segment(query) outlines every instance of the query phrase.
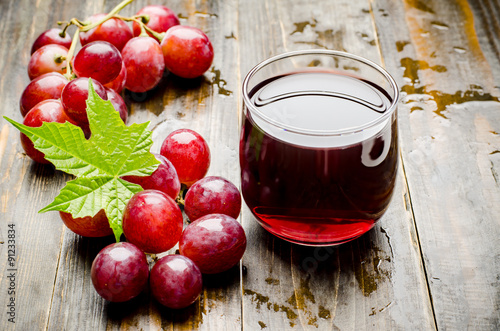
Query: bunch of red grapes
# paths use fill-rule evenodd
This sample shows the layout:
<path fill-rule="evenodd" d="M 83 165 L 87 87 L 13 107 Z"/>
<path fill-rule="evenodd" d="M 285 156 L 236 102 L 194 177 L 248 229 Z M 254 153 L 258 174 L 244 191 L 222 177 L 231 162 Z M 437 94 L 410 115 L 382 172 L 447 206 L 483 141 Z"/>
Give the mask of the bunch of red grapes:
<path fill-rule="evenodd" d="M 242 257 L 246 248 L 246 235 L 240 223 L 236 221 L 241 209 L 241 195 L 236 186 L 224 178 L 217 176 L 206 176 L 210 163 L 210 153 L 209 146 L 201 135 L 189 129 L 179 129 L 168 135 L 164 140 L 159 154 L 153 154 L 161 163 L 155 172 L 148 177 L 126 176 L 122 179 L 141 185 L 144 190 L 134 195 L 126 205 L 123 217 L 123 233 L 128 241 L 109 245 L 98 254 L 92 265 L 91 274 L 94 287 L 101 296 L 110 301 L 120 302 L 128 300 L 138 295 L 147 286 L 148 278 L 152 295 L 162 304 L 170 308 L 183 308 L 193 303 L 200 295 L 202 288 L 202 274 L 213 274 L 225 271 L 236 265 Z M 98 213 L 95 217 L 73 218 L 69 214 L 61 213 L 61 217 L 67 226 L 76 233 L 82 235 L 103 236 L 111 234 L 106 216 Z M 156 254 L 168 251 L 178 244 L 180 254 L 165 255 L 155 263 L 150 273 L 144 253 Z M 182 184 L 188 189 L 183 202 L 184 210 L 191 222 L 184 228 L 182 212 L 176 200 L 183 196 L 181 188 Z"/>
<path fill-rule="evenodd" d="M 238 263 L 246 249 L 246 237 L 243 229 L 236 219 L 241 211 L 241 196 L 236 186 L 224 178 L 215 176 L 205 177 L 210 164 L 209 146 L 200 134 L 188 129 L 173 131 L 164 141 L 159 154 L 154 155 L 161 163 L 154 173 L 147 177 L 127 176 L 122 179 L 141 185 L 144 190 L 133 196 L 125 207 L 122 225 L 127 242 L 111 244 L 98 253 L 92 265 L 91 276 L 96 291 L 107 300 L 117 302 L 129 300 L 141 293 L 149 282 L 152 295 L 162 304 L 171 308 L 183 308 L 193 303 L 199 297 L 202 287 L 202 274 L 211 274 L 226 271 Z M 204 74 L 210 68 L 213 58 L 213 49 L 209 38 L 199 29 L 181 25 L 173 12 L 165 6 L 151 5 L 143 8 L 131 18 L 101 14 L 93 15 L 83 23 L 74 20 L 79 29 L 72 40 L 64 29 L 53 28 L 44 32 L 34 41 L 28 72 L 31 81 L 22 94 L 19 104 L 25 125 L 34 127 L 41 126 L 43 122 L 70 122 L 82 128 L 87 138 L 91 135 L 86 110 L 86 100 L 88 96 L 88 78 L 92 78 L 94 90 L 102 99 L 111 101 L 123 121 L 127 121 L 128 111 L 121 94 L 124 88 L 134 92 L 145 92 L 157 86 L 166 70 L 182 78 L 194 78 Z M 74 218 L 69 214 L 61 212 L 61 217 L 66 226 L 78 235 L 90 237 L 108 236 L 112 234 L 106 213 L 102 210 L 93 217 Z M 34 148 L 30 139 L 21 133 L 21 141 L 27 155 L 37 162 L 48 163 L 43 154 Z M 160 254 L 177 246 L 180 254 L 166 255 L 156 261 L 151 271 L 145 253 Z M 183 214 L 179 205 L 183 205 L 190 224 L 184 228 Z M 75 52 L 78 41 L 82 44 L 79 51 Z M 84 29 L 90 24 L 97 25 L 91 29 Z"/>
<path fill-rule="evenodd" d="M 30 126 L 41 126 L 42 122 L 62 122 L 69 121 L 82 128 L 88 138 L 90 134 L 85 102 L 88 95 L 88 78 L 92 78 L 94 88 L 97 94 L 105 100 L 110 100 L 125 122 L 127 118 L 127 107 L 120 94 L 124 88 L 134 92 L 146 92 L 156 87 L 164 75 L 165 70 L 184 78 L 193 78 L 203 75 L 211 66 L 214 54 L 212 44 L 204 32 L 197 28 L 181 25 L 175 13 L 167 7 L 158 5 L 152 5 L 142 8 L 132 17 L 128 18 L 117 16 L 108 17 L 104 14 L 97 14 L 88 18 L 84 26 L 79 20 L 71 20 L 80 27 L 72 40 L 65 29 L 53 28 L 42 33 L 35 41 L 31 50 L 32 54 L 28 66 L 28 74 L 31 81 L 25 89 L 21 97 L 20 106 L 21 113 L 25 119 L 23 124 Z M 22 141 L 26 154 L 38 162 L 47 163 L 41 154 L 33 148 L 26 136 Z M 75 53 L 78 39 L 82 47 Z M 87 31 L 84 30 L 102 21 L 102 23 Z M 132 21 L 132 28 L 125 22 Z"/>

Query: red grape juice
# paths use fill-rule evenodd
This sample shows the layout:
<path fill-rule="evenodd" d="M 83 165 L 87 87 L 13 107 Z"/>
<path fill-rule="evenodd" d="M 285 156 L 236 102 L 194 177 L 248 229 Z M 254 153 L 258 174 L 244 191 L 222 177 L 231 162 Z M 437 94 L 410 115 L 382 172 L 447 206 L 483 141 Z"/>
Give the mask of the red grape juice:
<path fill-rule="evenodd" d="M 377 85 L 349 75 L 331 72 L 307 71 L 278 76 L 260 83 L 249 94 L 254 111 L 246 107 L 240 143 L 240 160 L 242 193 L 247 205 L 263 227 L 277 236 L 292 242 L 310 245 L 332 245 L 346 242 L 358 237 L 372 228 L 388 207 L 395 183 L 398 162 L 397 129 L 396 112 L 380 120 L 389 109 L 393 100 Z M 346 129 L 353 129 L 347 134 Z"/>

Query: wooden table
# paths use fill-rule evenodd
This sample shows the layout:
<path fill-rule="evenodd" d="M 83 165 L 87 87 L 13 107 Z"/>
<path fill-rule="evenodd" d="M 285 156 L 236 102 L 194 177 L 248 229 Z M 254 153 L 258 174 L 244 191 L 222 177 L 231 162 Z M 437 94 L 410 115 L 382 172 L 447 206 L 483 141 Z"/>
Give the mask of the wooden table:
<path fill-rule="evenodd" d="M 221 175 L 239 184 L 238 146 L 242 79 L 252 66 L 269 57 L 288 50 L 323 48 L 349 51 L 381 64 L 394 76 L 402 92 L 399 108 L 401 160 L 397 186 L 390 208 L 374 229 L 359 239 L 339 247 L 309 248 L 289 244 L 263 231 L 245 206 L 239 219 L 247 232 L 248 247 L 240 266 L 220 275 L 205 277 L 202 296 L 193 306 L 177 311 L 161 307 L 146 292 L 126 304 L 110 304 L 96 294 L 90 280 L 90 266 L 97 252 L 114 238 L 94 239 L 82 238 L 67 230 L 56 212 L 36 213 L 52 200 L 70 177 L 48 166 L 37 165 L 23 154 L 18 131 L 1 118 L 0 128 L 0 329 L 7 330 L 196 330 L 435 330 L 499 330 L 500 324 L 500 2 L 493 0 L 215 0 L 209 1 L 173 0 L 160 2 L 177 12 L 182 24 L 202 28 L 212 40 L 216 53 L 213 65 L 203 78 L 186 83 L 167 74 L 158 88 L 147 96 L 124 93 L 130 112 L 130 122 L 151 121 L 155 152 L 170 131 L 186 127 L 197 131 L 207 139 L 213 155 L 209 175 Z M 32 42 L 42 31 L 55 26 L 56 21 L 76 17 L 82 19 L 96 12 L 107 12 L 120 1 L 2 0 L 0 4 L 0 114 L 21 121 L 18 100 L 29 80 L 26 71 Z M 15 272 L 9 267 L 7 242 L 11 227 L 15 229 Z M 153 1 L 137 0 L 121 12 L 129 16 Z M 15 301 L 15 324 L 8 321 L 11 301 Z"/>

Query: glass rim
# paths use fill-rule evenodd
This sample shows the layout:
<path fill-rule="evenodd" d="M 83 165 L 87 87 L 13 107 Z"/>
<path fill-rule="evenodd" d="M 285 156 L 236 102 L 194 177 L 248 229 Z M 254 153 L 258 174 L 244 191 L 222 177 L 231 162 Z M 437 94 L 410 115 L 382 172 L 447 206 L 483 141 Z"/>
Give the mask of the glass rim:
<path fill-rule="evenodd" d="M 357 55 L 341 51 L 318 49 L 302 50 L 286 52 L 269 58 L 259 63 L 252 68 L 245 77 L 242 85 L 243 101 L 246 108 L 268 123 L 274 126 L 287 131 L 300 134 L 318 136 L 333 136 L 360 132 L 373 127 L 387 120 L 387 118 L 391 117 L 397 108 L 400 95 L 398 87 L 393 77 L 381 66 L 367 59 Z M 388 82 L 394 93 L 394 97 L 387 111 L 381 116 L 374 120 L 358 126 L 334 130 L 316 130 L 304 129 L 284 124 L 267 116 L 251 103 L 248 87 L 250 79 L 261 69 L 274 62 L 291 57 L 299 56 L 300 55 L 322 55 L 342 57 L 360 62 L 371 67 L 383 75 Z"/>

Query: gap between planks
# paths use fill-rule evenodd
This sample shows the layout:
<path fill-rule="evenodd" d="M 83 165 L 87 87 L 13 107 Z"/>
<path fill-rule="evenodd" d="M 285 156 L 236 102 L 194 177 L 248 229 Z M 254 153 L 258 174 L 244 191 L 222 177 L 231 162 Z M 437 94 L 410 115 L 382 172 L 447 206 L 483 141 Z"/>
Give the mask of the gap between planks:
<path fill-rule="evenodd" d="M 437 330 L 437 320 L 434 305 L 433 297 L 431 292 L 430 283 L 425 262 L 423 253 L 420 242 L 420 238 L 416 222 L 415 217 L 412 200 L 405 168 L 403 158 L 400 150 L 399 154 L 400 168 L 404 179 L 404 183 L 408 196 L 404 203 L 409 203 L 409 206 L 412 218 L 413 226 L 415 230 L 416 239 L 417 239 L 418 250 L 425 278 L 426 285 L 431 307 L 432 314 L 434 325 L 434 329 Z M 386 68 L 385 64 L 385 60 L 379 40 L 379 32 L 377 27 L 375 23 L 375 16 L 373 10 L 373 4 L 374 0 L 369 0 L 370 16 L 371 14 L 373 28 L 375 32 L 375 37 L 376 47 L 378 51 L 382 67 Z"/>
<path fill-rule="evenodd" d="M 52 293 L 51 298 L 49 302 L 49 309 L 46 324 L 46 328 L 44 330 L 49 331 L 50 320 L 55 292 L 57 279 L 59 270 L 60 262 L 60 258 L 62 254 L 64 237 L 66 229 L 63 229 L 63 231 L 61 231 L 60 242 L 60 247 L 57 259 L 56 267 L 56 271 L 54 277 Z"/>

